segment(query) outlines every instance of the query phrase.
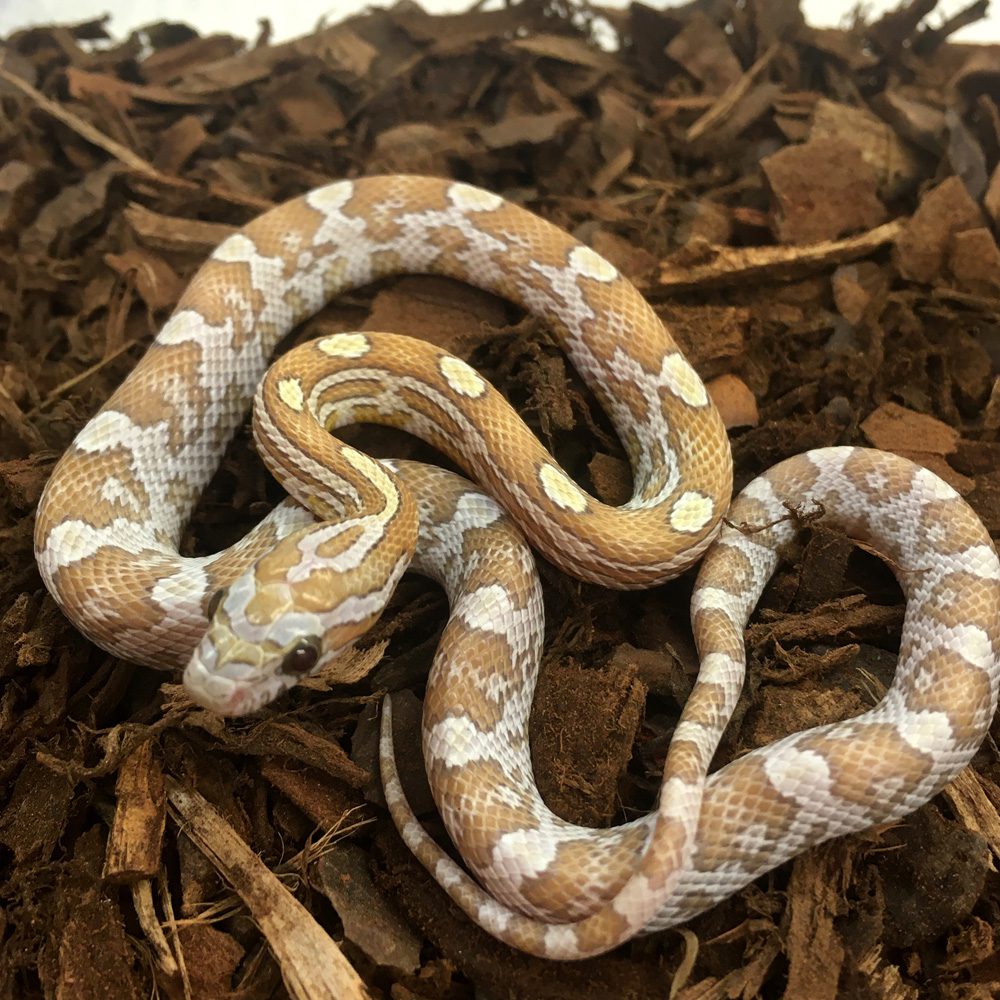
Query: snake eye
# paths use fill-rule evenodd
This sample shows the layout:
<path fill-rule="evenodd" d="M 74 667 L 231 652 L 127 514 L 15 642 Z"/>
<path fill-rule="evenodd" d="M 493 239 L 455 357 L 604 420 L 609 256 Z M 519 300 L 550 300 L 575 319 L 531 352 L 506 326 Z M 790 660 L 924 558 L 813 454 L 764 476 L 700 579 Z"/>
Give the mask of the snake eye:
<path fill-rule="evenodd" d="M 226 594 L 225 589 L 218 589 L 211 596 L 206 607 L 206 615 L 208 619 L 212 619 L 220 606 Z"/>
<path fill-rule="evenodd" d="M 315 666 L 319 659 L 321 649 L 319 640 L 314 637 L 306 637 L 298 641 L 285 655 L 281 665 L 281 672 L 287 675 L 298 676 L 303 676 L 309 673 Z"/>

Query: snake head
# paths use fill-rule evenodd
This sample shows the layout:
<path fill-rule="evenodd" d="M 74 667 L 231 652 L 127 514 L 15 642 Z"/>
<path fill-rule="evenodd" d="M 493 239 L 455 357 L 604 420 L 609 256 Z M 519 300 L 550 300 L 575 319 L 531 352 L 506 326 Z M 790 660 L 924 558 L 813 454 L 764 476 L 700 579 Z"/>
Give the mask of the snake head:
<path fill-rule="evenodd" d="M 294 610 L 285 599 L 276 610 L 271 621 L 253 625 L 247 617 L 248 609 L 241 597 L 248 584 L 253 587 L 256 581 L 240 578 L 232 586 L 216 592 L 210 602 L 212 607 L 207 630 L 192 655 L 184 672 L 184 683 L 191 697 L 200 705 L 225 716 L 244 715 L 263 707 L 299 681 L 323 667 L 340 649 L 325 650 L 319 623 L 309 614 Z"/>
<path fill-rule="evenodd" d="M 322 549 L 333 533 L 344 529 L 320 524 L 292 533 L 227 587 L 213 594 L 206 607 L 208 626 L 184 670 L 184 683 L 189 695 L 199 704 L 223 716 L 242 716 L 263 707 L 305 677 L 316 673 L 365 633 L 379 617 L 406 564 L 402 563 L 373 590 L 370 579 L 346 569 L 343 560 Z"/>

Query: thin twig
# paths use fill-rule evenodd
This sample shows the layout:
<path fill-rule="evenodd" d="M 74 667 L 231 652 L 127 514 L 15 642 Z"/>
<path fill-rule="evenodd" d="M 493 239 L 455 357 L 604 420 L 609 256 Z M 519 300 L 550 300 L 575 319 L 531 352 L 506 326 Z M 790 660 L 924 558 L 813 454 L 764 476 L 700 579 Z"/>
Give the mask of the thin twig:
<path fill-rule="evenodd" d="M 0 66 L 0 78 L 21 92 L 30 99 L 41 109 L 67 126 L 87 141 L 104 150 L 129 168 L 158 181 L 176 186 L 179 184 L 188 185 L 177 178 L 164 174 L 132 150 L 112 139 L 94 126 L 55 101 L 51 100 L 19 76 Z"/>

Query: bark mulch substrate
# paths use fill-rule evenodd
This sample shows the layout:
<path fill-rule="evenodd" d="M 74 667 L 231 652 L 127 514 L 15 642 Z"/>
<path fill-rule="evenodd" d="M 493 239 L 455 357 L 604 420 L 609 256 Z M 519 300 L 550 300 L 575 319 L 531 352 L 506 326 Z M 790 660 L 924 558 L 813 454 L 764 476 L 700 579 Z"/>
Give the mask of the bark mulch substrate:
<path fill-rule="evenodd" d="M 432 831 L 441 832 L 420 778 L 417 729 L 420 691 L 447 611 L 440 591 L 409 577 L 361 652 L 370 675 L 350 688 L 312 681 L 255 718 L 226 724 L 187 703 L 174 679 L 112 659 L 80 638 L 42 589 L 31 554 L 32 511 L 55 458 L 136 362 L 200 261 L 223 236 L 267 207 L 330 179 L 386 171 L 429 172 L 479 183 L 537 211 L 606 254 L 643 288 L 710 385 L 730 427 L 738 487 L 781 458 L 815 446 L 855 443 L 887 448 L 924 462 L 960 490 L 994 532 L 1000 531 L 1000 249 L 1000 48 L 952 45 L 946 36 L 983 13 L 980 1 L 938 28 L 921 27 L 935 0 L 918 0 L 872 24 L 837 31 L 807 28 L 793 0 L 726 1 L 670 11 L 601 12 L 536 1 L 497 11 L 433 18 L 406 1 L 284 44 L 197 35 L 183 24 L 157 23 L 119 43 L 101 21 L 17 32 L 0 49 L 0 675 L 0 900 L 0 993 L 3 997 L 296 996 L 474 997 L 990 997 L 1000 990 L 1000 895 L 994 860 L 1000 846 L 1000 766 L 991 740 L 968 773 L 907 821 L 811 850 L 695 920 L 582 964 L 550 964 L 507 950 L 464 919 L 403 847 L 380 802 L 374 744 L 380 694 L 400 691 L 402 745 L 415 804 Z M 622 594 L 582 585 L 542 566 L 550 627 L 532 734 L 539 784 L 556 810 L 581 823 L 613 823 L 650 808 L 665 747 L 696 670 L 686 610 L 693 574 L 654 591 Z M 904 608 L 888 569 L 817 525 L 797 567 L 781 570 L 749 627 L 751 680 L 719 757 L 722 761 L 792 730 L 852 715 L 875 703 L 889 682 Z M 609 425 L 540 324 L 501 301 L 447 280 L 410 276 L 336 301 L 295 336 L 357 328 L 395 329 L 444 344 L 497 381 L 577 479 L 613 503 L 629 495 L 628 471 Z M 189 528 L 185 552 L 208 551 L 233 541 L 279 496 L 241 434 Z M 425 446 L 367 427 L 356 436 L 377 453 L 427 457 Z"/>

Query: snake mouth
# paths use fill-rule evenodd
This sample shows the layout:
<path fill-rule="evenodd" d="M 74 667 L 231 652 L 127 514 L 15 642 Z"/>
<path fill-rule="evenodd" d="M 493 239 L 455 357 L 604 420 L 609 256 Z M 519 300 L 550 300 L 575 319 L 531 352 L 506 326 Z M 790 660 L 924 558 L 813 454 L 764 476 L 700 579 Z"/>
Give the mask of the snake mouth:
<path fill-rule="evenodd" d="M 190 662 L 184 671 L 183 682 L 186 690 L 194 702 L 220 716 L 233 717 L 248 715 L 267 705 L 294 684 L 294 679 L 286 679 L 280 676 L 258 677 L 252 681 L 236 680 L 208 670 L 203 663 L 195 659 Z"/>

